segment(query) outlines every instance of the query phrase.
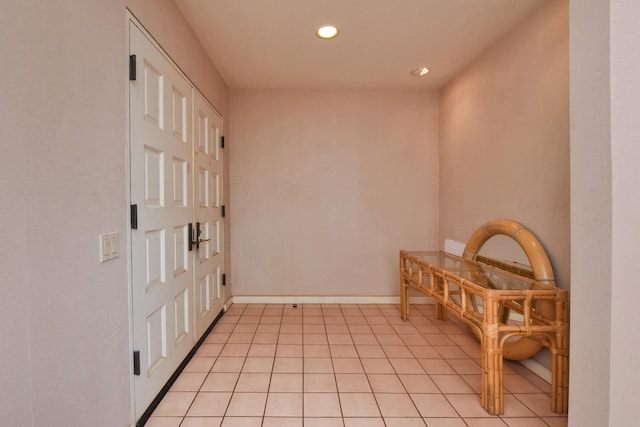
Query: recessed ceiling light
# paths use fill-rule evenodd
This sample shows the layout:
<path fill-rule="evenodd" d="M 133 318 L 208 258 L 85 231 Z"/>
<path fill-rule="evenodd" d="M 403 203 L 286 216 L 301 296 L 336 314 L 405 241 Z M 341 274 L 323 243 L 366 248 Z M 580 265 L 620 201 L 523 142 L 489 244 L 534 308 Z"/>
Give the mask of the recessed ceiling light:
<path fill-rule="evenodd" d="M 336 27 L 332 26 L 323 26 L 317 30 L 317 34 L 319 38 L 326 39 L 330 39 L 335 37 L 338 33 L 338 31 Z"/>
<path fill-rule="evenodd" d="M 411 73 L 413 76 L 420 77 L 424 76 L 429 73 L 430 70 L 429 69 L 425 67 L 421 67 L 421 68 L 414 69 Z"/>

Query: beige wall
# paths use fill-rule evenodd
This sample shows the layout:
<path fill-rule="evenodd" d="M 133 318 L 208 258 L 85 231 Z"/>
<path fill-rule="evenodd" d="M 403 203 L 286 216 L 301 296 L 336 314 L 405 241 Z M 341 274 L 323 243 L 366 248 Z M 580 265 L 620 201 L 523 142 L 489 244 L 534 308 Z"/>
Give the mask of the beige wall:
<path fill-rule="evenodd" d="M 570 426 L 575 427 L 589 425 L 608 426 L 610 405 L 611 324 L 612 236 L 611 122 L 610 54 L 609 2 L 594 0 L 571 4 L 571 120 L 573 124 L 571 131 L 572 156 L 571 161 L 571 193 L 572 279 L 575 283 L 571 293 L 570 386 Z M 603 31 L 592 31 L 598 27 Z"/>
<path fill-rule="evenodd" d="M 569 227 L 569 178 L 568 1 L 557 0 L 540 9 L 458 75 L 441 91 L 440 120 L 440 238 L 465 242 L 474 230 L 487 221 L 499 218 L 510 218 L 521 222 L 534 232 L 546 248 L 552 261 L 559 285 L 568 289 L 570 272 Z"/>
<path fill-rule="evenodd" d="M 0 426 L 128 426 L 132 422 L 130 385 L 129 310 L 126 231 L 126 69 L 127 63 L 125 1 L 90 1 L 57 1 L 3 2 L 0 17 L 0 54 L 4 61 L 0 73 L 0 140 L 2 145 L 0 175 L 0 220 L 3 243 L 0 252 Z M 170 0 L 130 1 L 138 16 L 160 41 L 167 44 L 190 76 L 222 112 L 227 112 L 226 88 Z M 99 264 L 98 234 L 115 231 L 120 232 L 120 258 Z"/>
<path fill-rule="evenodd" d="M 640 199 L 637 195 L 637 189 L 640 182 L 640 128 L 638 118 L 640 110 L 640 77 L 637 72 L 640 68 L 640 3 L 632 1 L 612 1 L 610 10 L 611 22 L 611 100 L 612 216 L 612 258 L 611 353 L 610 426 L 625 426 L 637 419 L 638 404 L 637 391 L 640 384 L 640 372 L 636 368 L 640 358 L 640 338 L 635 325 L 640 325 L 640 312 L 636 303 L 640 298 L 640 287 L 638 283 L 637 257 L 640 253 Z"/>
<path fill-rule="evenodd" d="M 0 426 L 66 426 L 79 425 L 126 426 L 130 422 L 128 303 L 126 255 L 102 265 L 98 261 L 98 234 L 119 231 L 122 243 L 125 233 L 125 64 L 124 1 L 74 1 L 60 2 L 34 1 L 30 2 L 3 2 L 0 18 L 0 54 L 3 59 L 0 82 L 2 96 L 0 120 L 2 151 L 2 183 L 0 187 L 2 240 L 0 252 L 0 355 Z"/>
<path fill-rule="evenodd" d="M 438 100 L 436 93 L 420 91 L 390 91 L 231 91 L 230 109 L 233 120 L 231 128 L 231 198 L 232 266 L 234 295 L 309 296 L 397 296 L 397 249 L 433 247 L 437 246 Z"/>
<path fill-rule="evenodd" d="M 31 399 L 29 347 L 29 291 L 27 287 L 28 269 L 26 263 L 28 257 L 27 224 L 26 209 L 30 206 L 23 194 L 29 187 L 26 181 L 28 177 L 26 168 L 28 156 L 26 141 L 32 141 L 37 137 L 28 131 L 24 117 L 27 111 L 24 95 L 34 95 L 34 91 L 25 91 L 27 67 L 30 63 L 25 48 L 35 45 L 35 40 L 31 37 L 16 47 L 10 42 L 12 33 L 21 31 L 25 17 L 37 18 L 24 1 L 7 8 L 3 3 L 3 10 L 0 14 L 0 54 L 2 58 L 12 58 L 12 67 L 4 66 L 0 68 L 0 144 L 1 149 L 0 186 L 0 229 L 4 241 L 0 248 L 0 337 L 3 343 L 0 348 L 0 425 L 18 425 L 27 416 L 26 425 L 31 425 Z"/>
<path fill-rule="evenodd" d="M 637 193 L 640 176 L 638 165 L 640 158 L 638 114 L 640 107 L 640 78 L 637 72 L 640 66 L 639 31 L 640 2 L 585 0 L 571 3 L 571 146 L 572 261 L 571 360 L 570 427 L 595 426 L 624 427 L 637 424 L 637 391 L 640 384 L 640 374 L 636 368 L 640 346 L 636 325 L 640 324 L 640 313 L 637 308 L 640 292 L 637 277 L 637 258 L 640 251 L 640 204 Z"/>

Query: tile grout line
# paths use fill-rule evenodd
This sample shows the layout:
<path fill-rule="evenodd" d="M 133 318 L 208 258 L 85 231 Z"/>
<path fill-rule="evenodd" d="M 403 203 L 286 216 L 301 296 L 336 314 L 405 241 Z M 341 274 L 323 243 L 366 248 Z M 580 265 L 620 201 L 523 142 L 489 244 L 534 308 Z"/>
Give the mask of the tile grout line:
<path fill-rule="evenodd" d="M 426 376 L 433 381 L 432 373 L 427 372 L 420 361 L 419 357 L 409 343 L 411 339 L 410 335 L 414 335 L 402 326 L 409 325 L 416 330 L 415 335 L 423 337 L 430 347 L 439 347 L 433 345 L 426 337 L 427 332 L 420 331 L 421 323 L 417 324 L 412 321 L 418 318 L 417 315 L 422 319 L 430 321 L 424 324 L 432 324 L 433 313 L 430 313 L 430 307 L 415 307 L 413 311 L 413 315 L 409 322 L 403 323 L 396 322 L 393 318 L 393 315 L 386 305 L 384 310 L 378 305 L 372 305 L 364 308 L 356 304 L 347 306 L 345 305 L 330 305 L 326 306 L 318 304 L 310 307 L 309 317 L 315 317 L 319 314 L 322 319 L 322 324 L 324 331 L 323 335 L 326 340 L 326 344 L 329 355 L 333 376 L 341 417 L 344 423 L 345 418 L 343 410 L 342 394 L 338 385 L 338 372 L 336 372 L 336 359 L 353 359 L 358 361 L 366 382 L 375 401 L 378 412 L 383 424 L 387 426 L 387 422 L 381 408 L 379 399 L 376 395 L 385 394 L 384 392 L 376 393 L 371 382 L 371 375 L 375 375 L 375 372 L 368 373 L 362 360 L 367 359 L 363 346 L 367 344 L 357 344 L 353 336 L 363 332 L 357 328 L 350 328 L 347 322 L 347 317 L 354 317 L 354 325 L 360 325 L 363 320 L 369 329 L 377 344 L 384 356 L 383 360 L 390 365 L 393 372 L 393 376 L 398 380 L 403 393 L 389 393 L 394 394 L 406 395 L 409 399 L 422 420 L 426 423 L 426 418 L 419 410 L 416 402 L 407 389 L 407 384 L 401 379 L 396 366 L 392 365 L 389 353 L 389 347 L 385 351 L 385 346 L 397 345 L 406 348 L 410 355 L 409 359 L 413 360 L 418 363 Z M 204 378 L 195 391 L 195 396 L 189 405 L 181 419 L 180 424 L 184 422 L 189 411 L 193 406 L 199 394 L 204 392 L 203 388 L 208 376 L 214 374 L 213 371 L 216 363 L 223 357 L 222 354 L 228 344 L 234 344 L 230 342 L 233 332 L 237 332 L 240 325 L 254 324 L 252 334 L 239 372 L 232 389 L 230 397 L 222 417 L 222 423 L 227 415 L 233 396 L 237 391 L 238 385 L 247 363 L 251 351 L 255 349 L 254 345 L 270 344 L 270 339 L 275 340 L 269 376 L 269 381 L 267 385 L 265 405 L 261 416 L 263 424 L 267 416 L 267 407 L 269 396 L 273 384 L 276 356 L 281 345 L 280 340 L 280 336 L 284 333 L 282 330 L 285 314 L 286 305 L 279 305 L 279 310 L 275 310 L 274 308 L 267 304 L 259 307 L 252 307 L 249 303 L 240 310 L 232 312 L 237 318 L 233 324 L 219 351 L 212 364 L 204 374 L 206 374 Z M 313 323 L 305 323 L 304 310 L 300 317 L 300 333 L 302 341 L 301 345 L 302 357 L 302 371 L 301 375 L 302 389 L 301 396 L 303 400 L 302 403 L 301 418 L 304 426 L 305 414 L 304 406 L 305 384 L 305 359 L 311 358 L 311 356 L 305 356 L 305 334 L 305 325 L 309 326 Z M 438 359 L 444 361 L 453 372 L 447 375 L 456 376 L 465 384 L 473 390 L 473 394 L 478 395 L 467 378 L 464 377 L 464 365 L 456 364 L 452 364 L 452 357 L 446 357 L 437 350 L 440 357 Z M 442 396 L 447 403 L 451 407 L 458 417 L 446 417 L 460 420 L 464 424 L 468 425 L 459 410 L 449 398 L 455 395 L 472 393 L 443 393 L 442 384 L 434 382 L 435 387 L 440 393 L 426 393 L 429 394 L 436 394 Z M 516 394 L 506 389 L 506 394 L 512 395 L 521 405 L 532 413 L 534 418 L 548 425 L 547 419 L 552 418 L 566 418 L 566 415 L 547 415 L 545 419 L 535 411 L 535 407 L 532 407 L 520 399 Z M 514 371 L 511 375 L 531 385 L 534 389 L 539 390 L 539 393 L 531 392 L 523 392 L 517 394 L 540 394 L 548 398 L 548 394 L 543 390 L 524 373 L 519 371 Z M 329 337 L 334 334 L 339 335 L 344 334 L 349 336 L 349 345 L 353 348 L 355 357 L 350 357 L 348 351 L 340 352 L 337 346 L 342 345 L 347 345 L 346 339 L 343 344 L 343 339 L 339 337 L 334 338 L 335 343 L 332 345 Z M 462 359 L 467 359 L 477 364 L 477 355 L 468 353 L 467 350 L 462 348 L 462 341 L 455 339 L 452 344 L 451 347 L 456 349 L 466 356 Z M 452 334 L 457 336 L 455 328 L 459 328 L 462 326 L 456 323 L 448 325 L 443 329 L 434 324 L 433 326 L 440 331 L 439 334 L 449 338 Z M 326 320 L 332 317 L 334 313 L 322 309 L 334 309 L 339 308 L 342 321 L 326 323 Z M 258 334 L 271 333 L 275 334 L 274 338 L 266 338 L 259 340 L 264 342 L 257 342 Z M 256 323 L 249 321 L 254 319 L 246 319 L 242 320 L 243 315 L 250 316 L 258 316 L 257 308 L 261 311 Z M 519 417 L 507 417 L 503 416 L 489 417 L 480 417 L 488 419 L 530 418 L 524 415 Z M 269 317 L 274 317 L 276 311 L 278 312 L 279 322 L 277 325 L 277 332 L 275 327 L 271 326 L 277 323 Z M 388 337 L 383 340 L 388 344 L 383 344 L 379 337 L 389 335 L 395 336 L 395 338 Z M 380 317 L 384 318 L 385 322 L 381 324 L 379 319 L 373 319 L 373 317 Z M 387 327 L 371 327 L 375 325 L 384 325 Z M 344 373 L 349 373 L 348 363 Z M 327 328 L 328 325 L 342 325 L 342 327 L 334 326 Z M 369 309 L 376 306 L 377 312 Z M 413 347 L 419 347 L 421 343 L 416 343 Z M 396 304 L 391 307 L 397 310 Z M 398 339 L 398 344 L 392 344 Z M 413 373 L 409 373 L 405 375 L 416 375 Z M 402 418 L 400 417 L 387 417 L 390 418 Z M 313 327 L 309 329 L 316 331 Z M 217 342 L 212 342 L 212 344 L 217 344 Z M 257 353 L 259 358 L 261 353 Z M 454 354 L 453 359 L 457 359 Z M 383 372 L 378 375 L 384 375 Z M 350 392 L 344 391 L 345 394 Z M 300 308 L 304 309 L 304 305 Z M 355 318 L 363 318 L 357 320 Z M 461 331 L 460 335 L 464 335 Z M 466 344 L 467 348 L 470 346 Z"/>

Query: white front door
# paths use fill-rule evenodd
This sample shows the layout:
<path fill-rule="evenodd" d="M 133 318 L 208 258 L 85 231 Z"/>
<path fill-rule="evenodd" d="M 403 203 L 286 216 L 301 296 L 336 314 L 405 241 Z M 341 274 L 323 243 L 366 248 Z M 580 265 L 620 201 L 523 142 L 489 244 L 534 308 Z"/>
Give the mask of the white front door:
<path fill-rule="evenodd" d="M 221 149 L 222 127 L 222 119 L 200 94 L 196 92 L 194 99 L 194 181 L 195 234 L 197 242 L 195 310 L 196 321 L 195 326 L 196 339 L 199 339 L 222 309 L 224 302 L 224 294 L 222 285 L 223 257 L 222 247 L 224 226 L 222 212 L 223 166 Z"/>
<path fill-rule="evenodd" d="M 129 103 L 130 137 L 130 202 L 137 207 L 137 228 L 131 230 L 131 273 L 133 350 L 139 352 L 139 373 L 134 376 L 136 419 L 142 415 L 194 346 L 196 342 L 196 327 L 201 335 L 206 321 L 210 324 L 220 310 L 214 311 L 214 305 L 220 268 L 214 262 L 214 249 L 221 247 L 220 234 L 214 234 L 214 227 L 223 228 L 216 220 L 214 204 L 206 206 L 207 212 L 194 209 L 194 196 L 193 87 L 166 56 L 152 43 L 134 23 L 130 21 L 130 53 L 135 56 L 136 79 L 130 82 Z M 199 251 L 194 247 L 191 251 L 189 230 L 194 224 L 196 214 L 204 232 L 200 239 L 210 239 Z M 198 294 L 210 292 L 205 304 L 211 314 L 205 313 L 206 320 L 200 321 L 202 309 L 195 310 Z M 205 162 L 200 159 L 195 170 L 202 168 L 209 171 L 212 178 L 217 173 L 213 162 L 198 154 Z M 203 277 L 211 282 L 211 290 L 196 288 L 196 283 Z M 216 134 L 220 126 L 214 116 L 209 119 Z M 214 184 L 207 181 L 206 185 L 213 189 Z M 198 183 L 197 195 L 202 192 Z M 207 259 L 201 263 L 203 253 Z"/>

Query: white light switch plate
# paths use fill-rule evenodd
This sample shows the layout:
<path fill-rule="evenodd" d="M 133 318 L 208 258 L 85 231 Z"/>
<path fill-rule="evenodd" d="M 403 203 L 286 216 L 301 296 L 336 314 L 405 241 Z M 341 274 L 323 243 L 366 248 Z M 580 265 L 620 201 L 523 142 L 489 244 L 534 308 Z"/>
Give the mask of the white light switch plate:
<path fill-rule="evenodd" d="M 118 257 L 119 255 L 119 237 L 117 232 L 102 234 L 99 236 L 100 262 L 102 263 Z"/>

